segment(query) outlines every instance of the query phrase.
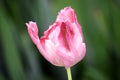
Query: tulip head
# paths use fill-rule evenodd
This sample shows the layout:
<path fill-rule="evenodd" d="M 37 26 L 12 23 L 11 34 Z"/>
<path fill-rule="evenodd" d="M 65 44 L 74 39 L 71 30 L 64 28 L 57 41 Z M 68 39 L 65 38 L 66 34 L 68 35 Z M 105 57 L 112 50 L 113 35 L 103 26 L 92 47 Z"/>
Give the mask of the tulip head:
<path fill-rule="evenodd" d="M 49 29 L 44 32 L 44 37 L 43 35 L 40 39 L 38 36 L 38 29 L 36 23 L 31 21 L 28 23 L 26 23 L 26 24 L 28 28 L 28 32 L 33 42 L 37 47 L 39 51 L 40 51 L 44 58 L 48 60 L 51 64 L 58 66 L 64 66 L 66 68 L 71 67 L 83 59 L 85 55 L 86 51 L 86 47 L 84 41 L 81 27 L 77 20 L 76 15 L 74 11 L 71 7 L 67 7 L 60 11 L 55 22 L 49 28 Z"/>

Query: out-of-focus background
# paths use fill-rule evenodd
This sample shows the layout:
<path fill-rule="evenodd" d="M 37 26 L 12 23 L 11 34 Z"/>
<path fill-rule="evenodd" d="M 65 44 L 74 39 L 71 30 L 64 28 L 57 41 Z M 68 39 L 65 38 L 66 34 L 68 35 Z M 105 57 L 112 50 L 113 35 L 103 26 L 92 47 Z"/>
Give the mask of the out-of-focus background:
<path fill-rule="evenodd" d="M 73 80 L 120 80 L 120 0 L 0 0 L 0 80 L 67 80 L 67 75 L 65 69 L 62 67 L 57 67 L 52 65 L 43 58 L 35 46 L 32 42 L 28 34 L 27 29 L 25 23 L 32 20 L 32 21 L 36 21 L 39 27 L 39 36 L 43 35 L 43 33 L 56 19 L 58 12 L 62 9 L 67 6 L 71 6 L 75 11 L 79 22 L 82 26 L 84 37 L 85 42 L 87 47 L 87 50 L 85 58 L 80 62 L 74 66 L 72 68 L 72 72 Z"/>

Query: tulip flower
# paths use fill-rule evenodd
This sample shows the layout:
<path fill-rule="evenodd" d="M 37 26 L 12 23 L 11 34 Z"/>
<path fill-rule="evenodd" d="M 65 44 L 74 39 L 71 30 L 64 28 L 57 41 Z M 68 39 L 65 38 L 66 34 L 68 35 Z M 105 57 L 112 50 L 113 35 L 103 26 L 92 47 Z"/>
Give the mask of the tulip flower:
<path fill-rule="evenodd" d="M 44 58 L 52 64 L 56 66 L 61 66 L 65 67 L 68 71 L 67 70 L 69 78 L 70 69 L 68 69 L 83 59 L 85 55 L 86 51 L 86 47 L 84 41 L 81 27 L 77 20 L 77 19 L 76 15 L 74 11 L 71 7 L 67 7 L 63 9 L 62 9 L 59 13 L 55 22 L 50 26 L 48 30 L 45 31 L 43 36 L 39 38 L 38 33 L 38 28 L 36 22 L 29 21 L 31 22 L 27 23 L 26 23 L 30 37 Z M 68 79 L 71 80 L 73 79 Z"/>

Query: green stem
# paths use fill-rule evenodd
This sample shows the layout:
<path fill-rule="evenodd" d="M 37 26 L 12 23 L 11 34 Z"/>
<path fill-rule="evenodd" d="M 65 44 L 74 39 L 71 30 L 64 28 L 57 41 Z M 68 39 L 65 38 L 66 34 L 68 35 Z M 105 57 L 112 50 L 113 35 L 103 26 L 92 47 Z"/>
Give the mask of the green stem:
<path fill-rule="evenodd" d="M 69 68 L 65 69 L 67 70 L 68 80 L 72 80 L 71 69 Z"/>

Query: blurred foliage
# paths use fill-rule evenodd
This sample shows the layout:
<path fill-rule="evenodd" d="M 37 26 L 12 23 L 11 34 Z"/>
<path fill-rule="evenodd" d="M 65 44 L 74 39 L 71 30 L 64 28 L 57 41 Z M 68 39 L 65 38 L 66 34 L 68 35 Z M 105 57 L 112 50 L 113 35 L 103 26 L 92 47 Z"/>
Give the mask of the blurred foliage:
<path fill-rule="evenodd" d="M 43 33 L 55 20 L 59 10 L 60 10 L 67 6 L 70 6 L 75 9 L 76 14 L 79 21 L 82 26 L 83 31 L 84 35 L 84 39 L 86 43 L 87 49 L 86 57 L 79 63 L 72 67 L 72 70 L 73 80 L 120 80 L 120 1 L 118 0 L 0 0 L 0 80 L 67 80 L 67 77 L 66 72 L 64 68 L 57 67 L 52 65 L 43 58 L 34 45 L 30 39 L 27 30 L 25 23 L 31 20 L 36 21 L 39 27 L 40 36 L 44 34 Z"/>

